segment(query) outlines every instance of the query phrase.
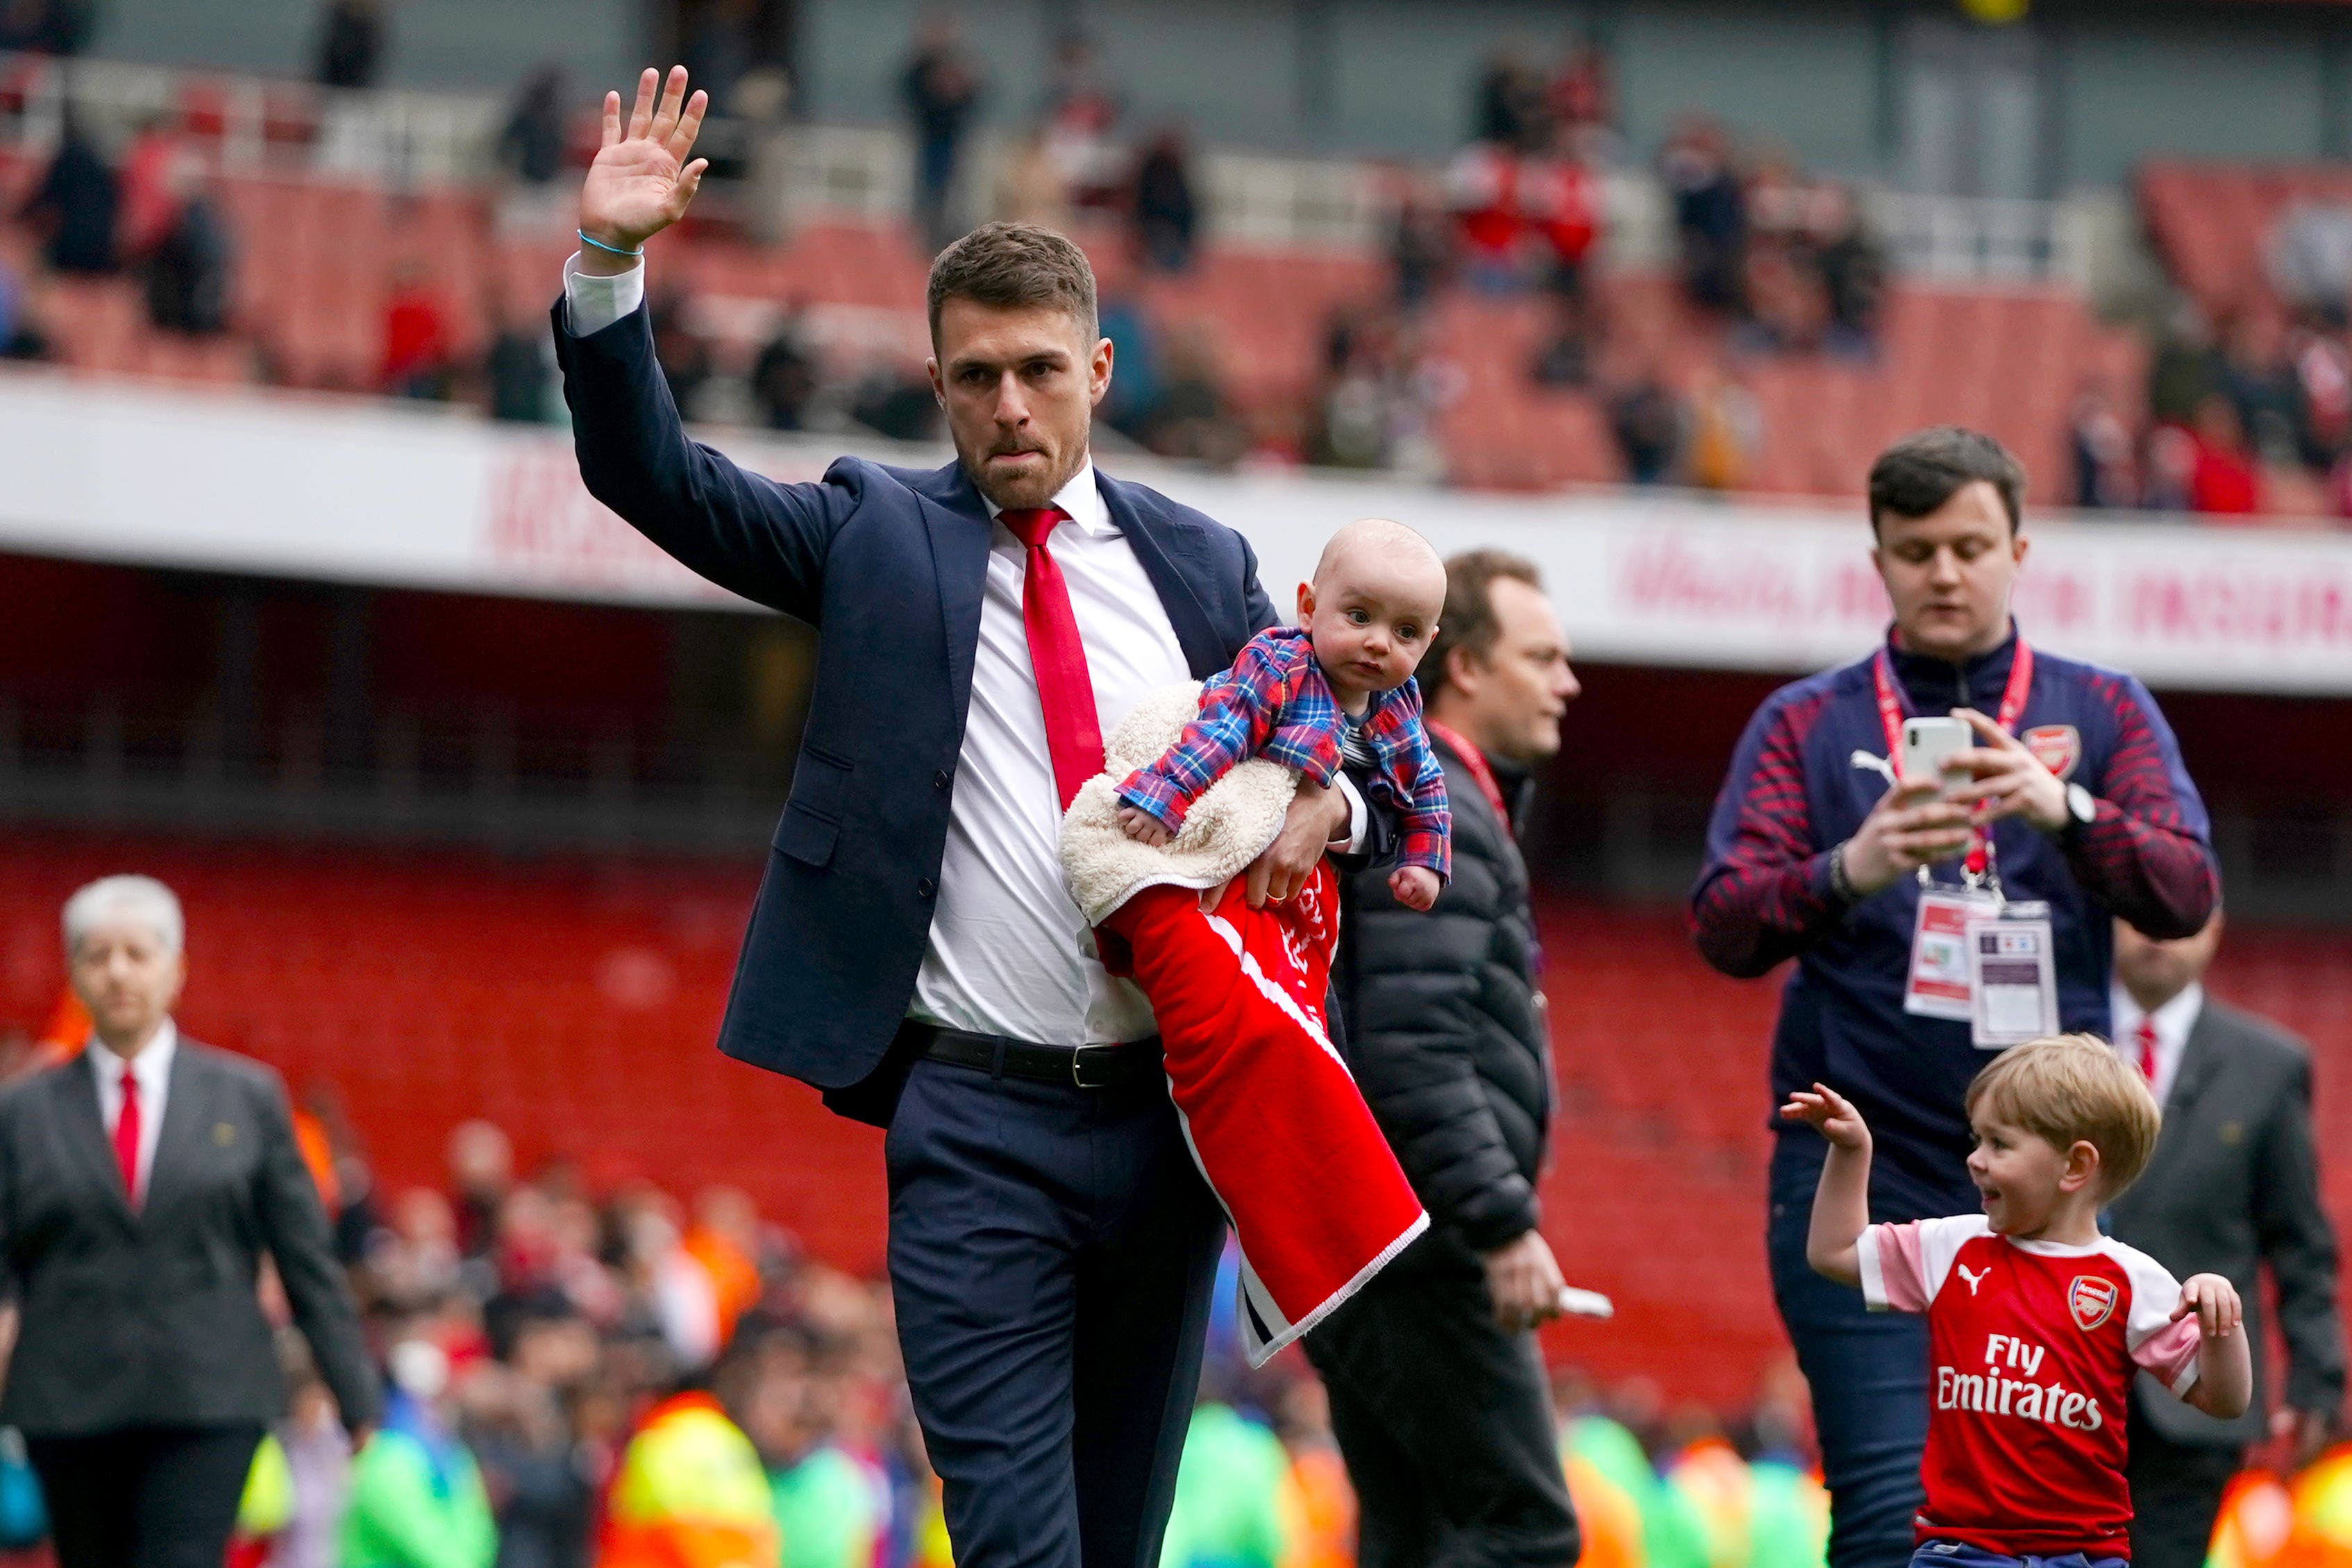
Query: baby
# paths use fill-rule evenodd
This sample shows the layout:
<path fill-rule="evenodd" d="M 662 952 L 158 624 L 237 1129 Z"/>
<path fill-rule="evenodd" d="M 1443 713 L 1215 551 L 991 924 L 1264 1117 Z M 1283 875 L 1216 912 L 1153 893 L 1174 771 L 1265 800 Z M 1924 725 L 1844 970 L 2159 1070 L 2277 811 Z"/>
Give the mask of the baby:
<path fill-rule="evenodd" d="M 1270 628 L 1245 644 L 1232 668 L 1204 684 L 1197 716 L 1160 760 L 1131 774 L 1120 787 L 1120 821 L 1130 837 L 1156 847 L 1180 832 L 1191 804 L 1239 761 L 1263 755 L 1327 788 L 1344 764 L 1400 814 L 1402 832 L 1398 866 L 1388 880 L 1397 901 L 1418 911 L 1431 908 L 1450 873 L 1450 821 L 1442 770 L 1428 745 L 1413 673 L 1435 632 L 1447 586 L 1443 562 L 1420 535 L 1394 521 L 1363 518 L 1340 529 L 1327 545 L 1311 582 L 1298 588 L 1298 628 Z"/>

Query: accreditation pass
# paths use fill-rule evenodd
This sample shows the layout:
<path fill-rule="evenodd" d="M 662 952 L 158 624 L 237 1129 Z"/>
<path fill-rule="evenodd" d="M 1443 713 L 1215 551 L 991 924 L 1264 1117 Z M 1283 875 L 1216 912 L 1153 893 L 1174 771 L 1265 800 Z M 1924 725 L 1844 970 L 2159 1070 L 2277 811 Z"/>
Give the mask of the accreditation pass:
<path fill-rule="evenodd" d="M 2017 904 L 1969 920 L 1966 943 L 1973 997 L 1970 1019 L 1973 1042 L 1979 1049 L 1998 1050 L 2056 1033 L 2058 1025 L 2053 927 L 2045 904 Z"/>
<path fill-rule="evenodd" d="M 1991 894 L 1948 886 L 1924 888 L 1919 894 L 1904 1004 L 1906 1014 L 1968 1023 L 1974 1017 L 1974 985 L 1968 932 L 1976 919 L 1994 917 L 2001 905 Z"/>

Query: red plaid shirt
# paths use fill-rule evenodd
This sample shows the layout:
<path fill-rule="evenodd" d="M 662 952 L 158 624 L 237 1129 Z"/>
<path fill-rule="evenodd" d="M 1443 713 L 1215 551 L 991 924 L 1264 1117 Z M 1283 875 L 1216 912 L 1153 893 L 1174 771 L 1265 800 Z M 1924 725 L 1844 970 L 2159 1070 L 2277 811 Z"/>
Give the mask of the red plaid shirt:
<path fill-rule="evenodd" d="M 1135 771 L 1120 786 L 1121 803 L 1147 811 L 1173 835 L 1198 797 L 1242 759 L 1261 756 L 1296 769 L 1319 786 L 1328 787 L 1339 770 L 1346 716 L 1320 669 L 1307 632 L 1297 628 L 1274 628 L 1259 633 L 1241 652 L 1231 669 L 1204 684 L 1196 717 L 1158 762 Z M 1410 679 L 1391 691 L 1373 694 L 1359 730 L 1374 760 L 1369 789 L 1398 812 L 1401 829 L 1400 864 L 1424 866 L 1450 879 L 1450 817 L 1442 769 L 1431 751 L 1422 720 L 1422 703 L 1416 682 Z"/>

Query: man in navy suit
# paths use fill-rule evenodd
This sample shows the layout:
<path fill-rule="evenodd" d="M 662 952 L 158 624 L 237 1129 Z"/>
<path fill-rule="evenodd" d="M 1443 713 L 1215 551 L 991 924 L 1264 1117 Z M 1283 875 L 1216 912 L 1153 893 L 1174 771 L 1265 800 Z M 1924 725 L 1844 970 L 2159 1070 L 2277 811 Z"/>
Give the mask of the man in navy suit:
<path fill-rule="evenodd" d="M 1206 517 L 1092 468 L 1087 429 L 1113 368 L 1085 256 L 1063 236 L 1030 225 L 991 225 L 943 251 L 930 273 L 931 376 L 959 459 L 933 473 L 841 459 L 817 485 L 777 485 L 687 438 L 656 362 L 643 303 L 645 243 L 684 214 L 705 164 L 687 161 L 706 105 L 680 70 L 645 73 L 626 131 L 611 94 L 555 329 L 583 478 L 593 495 L 711 581 L 819 627 L 820 654 L 804 738 L 721 1024 L 723 1051 L 819 1086 L 835 1109 L 887 1125 L 891 1276 L 907 1369 L 960 1565 L 1149 1568 L 1157 1561 L 1195 1383 L 1223 1217 L 1192 1165 L 1165 1090 L 1150 1009 L 1139 991 L 1106 971 L 1062 880 L 1056 849 L 1061 808 L 1102 762 L 1101 737 L 1148 691 L 1218 672 L 1274 616 L 1245 541 Z M 1393 834 L 1348 786 L 1301 789 L 1276 842 L 1249 873 L 1253 899 L 1289 897 L 1328 849 L 1361 850 Z"/>

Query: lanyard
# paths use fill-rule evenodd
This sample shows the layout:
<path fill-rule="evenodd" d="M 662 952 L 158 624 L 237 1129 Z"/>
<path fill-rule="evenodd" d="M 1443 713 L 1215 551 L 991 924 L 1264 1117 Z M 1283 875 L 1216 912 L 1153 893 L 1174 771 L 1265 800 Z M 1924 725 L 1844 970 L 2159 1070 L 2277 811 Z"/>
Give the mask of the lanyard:
<path fill-rule="evenodd" d="M 1907 714 L 1907 703 L 1893 671 L 1891 655 L 1882 644 L 1873 666 L 1877 703 L 1884 728 L 1890 767 L 1894 766 L 1900 751 L 1902 724 Z M 2029 695 L 2033 669 L 2033 657 L 2021 633 L 2016 639 L 2011 668 L 1996 716 L 1996 723 L 2004 731 L 2013 735 Z M 1974 886 L 1990 873 L 1998 888 L 1997 873 L 1992 873 L 1993 852 L 1990 836 L 1981 826 L 1974 831 L 1962 866 L 1969 885 Z M 1928 879 L 1926 866 L 1920 867 L 1923 883 Z"/>
<path fill-rule="evenodd" d="M 1457 732 L 1423 715 L 1423 725 L 1427 730 L 1445 742 L 1456 754 L 1496 813 L 1507 836 L 1513 831 L 1510 817 L 1498 784 L 1488 764 L 1479 750 Z"/>

